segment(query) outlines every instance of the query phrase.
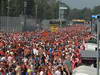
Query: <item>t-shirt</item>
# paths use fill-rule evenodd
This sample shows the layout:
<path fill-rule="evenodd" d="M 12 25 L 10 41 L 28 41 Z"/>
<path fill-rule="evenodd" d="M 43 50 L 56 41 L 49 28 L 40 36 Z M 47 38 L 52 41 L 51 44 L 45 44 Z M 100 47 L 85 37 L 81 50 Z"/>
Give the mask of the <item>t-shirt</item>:
<path fill-rule="evenodd" d="M 34 48 L 33 51 L 34 54 L 37 55 L 39 54 L 37 53 L 39 53 L 37 49 Z"/>
<path fill-rule="evenodd" d="M 72 62 L 70 60 L 66 60 L 66 62 L 65 60 L 63 64 L 68 66 L 69 71 L 71 72 L 72 70 Z"/>
<path fill-rule="evenodd" d="M 43 75 L 44 74 L 42 70 L 40 73 L 40 75 Z"/>
<path fill-rule="evenodd" d="M 53 51 L 53 49 L 51 47 L 49 51 L 50 51 L 51 54 Z"/>
<path fill-rule="evenodd" d="M 55 75 L 61 75 L 61 72 L 57 70 L 54 74 Z"/>

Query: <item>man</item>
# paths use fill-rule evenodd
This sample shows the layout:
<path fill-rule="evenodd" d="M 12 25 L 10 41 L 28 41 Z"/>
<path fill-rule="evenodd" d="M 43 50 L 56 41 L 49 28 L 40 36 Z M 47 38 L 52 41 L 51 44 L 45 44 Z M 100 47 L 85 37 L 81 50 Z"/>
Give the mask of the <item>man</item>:
<path fill-rule="evenodd" d="M 61 75 L 60 67 L 58 67 L 54 74 L 55 75 Z"/>
<path fill-rule="evenodd" d="M 63 64 L 65 67 L 68 74 L 69 75 L 70 75 L 70 74 L 72 71 L 72 67 L 71 58 L 71 54 L 70 53 L 66 53 L 64 62 L 63 63 Z"/>
<path fill-rule="evenodd" d="M 16 75 L 21 75 L 21 66 L 18 64 L 15 69 L 16 73 Z"/>
<path fill-rule="evenodd" d="M 44 75 L 44 69 L 43 68 L 39 69 L 41 70 L 39 74 L 40 75 Z"/>

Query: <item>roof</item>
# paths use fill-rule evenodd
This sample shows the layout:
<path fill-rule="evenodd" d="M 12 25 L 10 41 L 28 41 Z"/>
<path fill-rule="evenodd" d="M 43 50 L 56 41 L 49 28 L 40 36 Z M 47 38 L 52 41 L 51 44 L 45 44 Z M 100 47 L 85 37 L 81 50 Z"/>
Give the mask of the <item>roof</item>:
<path fill-rule="evenodd" d="M 83 51 L 81 51 L 81 57 L 84 58 L 96 58 L 97 57 L 97 53 L 96 48 L 97 48 L 97 44 L 93 43 L 86 43 L 85 46 L 85 50 Z M 99 53 L 100 55 L 100 52 Z"/>
<path fill-rule="evenodd" d="M 72 75 L 97 75 L 97 69 L 93 67 L 89 66 L 88 66 L 82 65 L 84 66 L 80 66 L 73 70 L 73 71 Z M 100 69 L 99 72 L 100 74 Z"/>
<path fill-rule="evenodd" d="M 97 44 L 91 43 L 86 43 L 85 46 L 85 50 L 88 51 L 95 51 L 96 47 L 97 49 Z"/>
<path fill-rule="evenodd" d="M 96 58 L 97 56 L 97 51 L 81 51 L 81 57 L 86 58 Z"/>
<path fill-rule="evenodd" d="M 74 19 L 71 21 L 75 22 L 73 21 L 81 22 L 85 22 L 85 20 L 81 19 Z"/>

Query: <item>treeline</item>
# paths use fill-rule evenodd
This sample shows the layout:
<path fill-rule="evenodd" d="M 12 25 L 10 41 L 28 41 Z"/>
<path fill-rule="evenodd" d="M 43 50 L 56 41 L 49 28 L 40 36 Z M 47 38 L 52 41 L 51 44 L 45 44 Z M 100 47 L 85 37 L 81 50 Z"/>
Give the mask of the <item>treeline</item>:
<path fill-rule="evenodd" d="M 59 14 L 59 2 L 56 2 L 56 0 L 0 0 L 0 15 L 5 16 L 9 15 L 10 16 L 15 16 L 26 15 L 30 17 L 34 17 L 35 19 L 36 15 L 37 13 L 37 18 L 42 19 L 52 19 L 56 18 L 54 19 L 58 18 Z M 65 2 L 64 4 L 66 5 Z"/>
<path fill-rule="evenodd" d="M 68 17 L 70 19 L 82 19 L 91 20 L 91 16 L 93 15 L 100 14 L 100 5 L 98 6 L 96 6 L 92 9 L 88 8 L 78 9 L 74 8 L 76 9 L 71 9 Z"/>
<path fill-rule="evenodd" d="M 60 3 L 55 0 L 0 0 L 0 16 L 8 16 L 6 15 L 12 16 L 16 16 L 27 15 L 29 17 L 37 18 L 36 17 L 39 19 L 57 19 L 59 16 L 59 5 Z M 68 11 L 67 9 L 64 13 L 65 18 L 70 20 L 74 18 L 77 19 L 77 18 L 89 20 L 91 19 L 91 15 L 94 14 L 100 14 L 100 6 L 96 6 L 92 9 L 88 8 L 79 9 L 75 8 L 76 9 L 69 9 L 71 8 L 64 3 L 61 3 L 64 5 L 68 7 Z M 24 3 L 27 2 L 27 4 Z"/>

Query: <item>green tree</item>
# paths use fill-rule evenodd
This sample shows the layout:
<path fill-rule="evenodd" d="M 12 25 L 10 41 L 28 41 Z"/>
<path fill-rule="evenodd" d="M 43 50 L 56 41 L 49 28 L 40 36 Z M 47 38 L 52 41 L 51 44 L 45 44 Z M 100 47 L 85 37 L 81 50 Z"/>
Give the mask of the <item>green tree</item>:
<path fill-rule="evenodd" d="M 7 0 L 0 0 L 0 15 L 5 16 L 7 15 Z"/>
<path fill-rule="evenodd" d="M 91 19 L 92 11 L 90 8 L 85 8 L 81 10 L 81 13 L 83 17 L 83 19 L 88 20 L 90 20 Z"/>
<path fill-rule="evenodd" d="M 99 6 L 95 6 L 92 11 L 92 14 L 100 14 L 100 4 Z"/>
<path fill-rule="evenodd" d="M 83 18 L 83 16 L 81 14 L 81 10 L 79 9 L 73 8 L 75 9 L 71 9 L 69 13 L 68 19 L 72 20 L 70 19 L 76 19 Z"/>
<path fill-rule="evenodd" d="M 23 14 L 24 2 L 24 0 L 10 0 L 9 5 L 9 16 L 18 16 L 22 14 Z"/>
<path fill-rule="evenodd" d="M 47 19 L 57 19 L 58 18 L 59 10 L 59 5 L 56 1 L 47 5 L 50 5 L 47 7 L 46 16 L 47 14 Z"/>
<path fill-rule="evenodd" d="M 52 3 L 50 3 L 46 0 L 41 0 L 43 1 L 40 0 L 38 1 L 37 2 L 38 7 L 37 14 L 38 12 L 37 16 L 38 14 L 38 19 L 50 19 L 54 18 L 52 19 L 57 18 L 55 16 L 58 16 L 54 14 L 56 13 L 57 14 L 58 10 L 58 6 L 56 2 L 55 1 Z"/>
<path fill-rule="evenodd" d="M 42 19 L 46 18 L 46 12 L 49 6 L 47 2 L 47 0 L 38 0 L 36 1 L 37 7 L 37 15 L 38 19 Z M 35 11 L 36 13 L 36 10 Z"/>
<path fill-rule="evenodd" d="M 91 19 L 92 11 L 90 8 L 77 9 L 75 8 L 76 9 L 71 9 L 70 13 L 69 14 L 69 19 L 81 19 L 90 20 Z"/>
<path fill-rule="evenodd" d="M 28 7 L 30 8 L 26 8 L 26 12 L 29 13 L 27 10 L 29 9 L 33 11 L 30 12 L 33 14 L 28 14 L 35 18 L 36 16 L 36 7 L 35 7 L 37 4 L 37 18 L 42 20 L 43 19 L 55 19 L 53 18 L 57 19 L 59 16 L 59 2 L 55 0 L 54 0 L 50 2 L 48 1 L 50 0 L 29 0 L 33 2 L 31 2 L 32 4 L 32 8 Z M 24 14 L 24 1 L 30 1 L 28 0 L 9 0 L 9 3 L 8 0 L 0 0 L 0 15 L 7 16 L 5 15 L 14 16 L 19 16 Z M 66 14 L 66 12 L 68 12 L 67 10 L 64 15 L 65 15 L 65 16 L 69 14 Z M 9 13 L 8 11 L 9 9 Z"/>

